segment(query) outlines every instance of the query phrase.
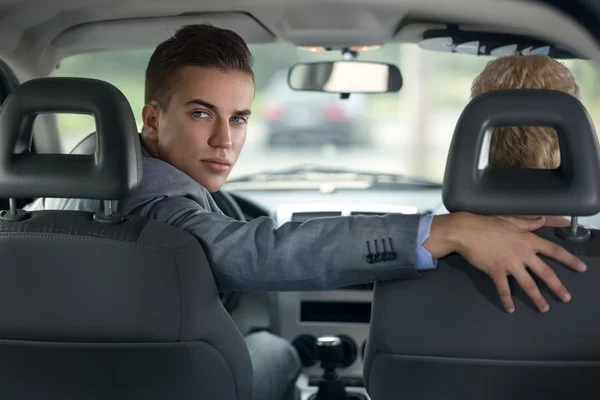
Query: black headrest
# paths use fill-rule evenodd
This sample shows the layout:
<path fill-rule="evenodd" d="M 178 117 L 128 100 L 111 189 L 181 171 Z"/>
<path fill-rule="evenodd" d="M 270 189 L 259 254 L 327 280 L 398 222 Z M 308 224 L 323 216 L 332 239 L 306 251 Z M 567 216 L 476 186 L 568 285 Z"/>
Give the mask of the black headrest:
<path fill-rule="evenodd" d="M 0 110 L 0 194 L 5 198 L 67 197 L 106 200 L 119 200 L 138 186 L 142 178 L 142 164 L 141 151 L 135 119 L 131 108 L 125 96 L 113 85 L 99 80 L 76 78 L 41 78 L 28 81 L 19 86 L 8 96 Z M 57 113 L 90 114 L 95 118 L 97 130 L 97 153 L 89 155 L 35 154 L 29 151 L 32 133 L 31 126 L 36 114 Z"/>
<path fill-rule="evenodd" d="M 480 214 L 512 214 L 585 216 L 600 213 L 600 151 L 593 123 L 584 106 L 573 96 L 559 91 L 531 89 L 493 91 L 474 98 L 467 106 L 458 120 L 448 155 L 443 188 L 443 201 L 448 211 L 467 211 Z M 493 129 L 505 126 L 544 126 L 554 128 L 559 135 L 561 166 L 554 170 L 512 168 L 508 169 L 488 167 L 487 160 L 480 166 L 480 161 L 484 143 L 489 149 L 489 139 Z"/>

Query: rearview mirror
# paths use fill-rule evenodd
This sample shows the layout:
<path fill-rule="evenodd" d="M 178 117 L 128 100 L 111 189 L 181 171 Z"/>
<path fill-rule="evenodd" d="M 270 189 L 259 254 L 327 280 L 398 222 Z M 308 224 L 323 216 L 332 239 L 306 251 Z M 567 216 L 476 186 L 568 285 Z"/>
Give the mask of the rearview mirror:
<path fill-rule="evenodd" d="M 293 90 L 326 92 L 335 93 L 374 93 L 397 92 L 402 86 L 402 77 L 397 65 L 377 62 L 341 60 L 339 61 L 328 61 L 309 63 L 299 63 L 292 66 L 288 76 L 288 84 Z"/>

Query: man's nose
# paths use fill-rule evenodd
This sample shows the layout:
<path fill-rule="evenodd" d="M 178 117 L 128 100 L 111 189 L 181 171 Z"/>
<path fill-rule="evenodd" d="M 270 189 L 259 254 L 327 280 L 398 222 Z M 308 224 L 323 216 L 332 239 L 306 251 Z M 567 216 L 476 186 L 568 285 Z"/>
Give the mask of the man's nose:
<path fill-rule="evenodd" d="M 213 147 L 218 148 L 228 149 L 232 147 L 232 138 L 229 121 L 219 121 L 214 125 L 214 129 L 212 134 L 210 140 L 209 144 Z"/>

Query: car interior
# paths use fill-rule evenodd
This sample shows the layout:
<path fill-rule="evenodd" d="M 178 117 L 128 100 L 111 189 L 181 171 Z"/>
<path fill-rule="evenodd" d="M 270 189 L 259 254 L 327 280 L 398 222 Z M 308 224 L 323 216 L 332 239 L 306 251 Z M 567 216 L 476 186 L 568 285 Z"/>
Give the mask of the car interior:
<path fill-rule="evenodd" d="M 600 4 L 590 0 L 412 0 L 226 1 L 57 0 L 52 2 L 0 0 L 0 309 L 0 394 L 5 399 L 253 399 L 252 365 L 243 336 L 267 330 L 294 345 L 303 367 L 289 400 L 476 399 L 596 398 L 599 388 L 598 324 L 591 310 L 600 303 L 595 284 L 600 218 L 600 153 L 596 125 L 600 119 Z M 147 218 L 120 215 L 111 205 L 137 188 L 143 176 L 139 140 L 145 69 L 154 48 L 181 26 L 204 22 L 235 31 L 249 44 L 254 56 L 256 95 L 244 150 L 223 189 L 211 195 L 226 216 L 242 221 L 271 216 L 279 227 L 287 222 L 341 216 L 399 213 L 438 215 L 462 210 L 484 215 L 516 214 L 569 216 L 572 227 L 540 229 L 535 233 L 563 246 L 591 266 L 583 278 L 552 261 L 547 261 L 574 295 L 574 301 L 564 305 L 540 284 L 552 311 L 541 315 L 516 284 L 512 289 L 517 311 L 509 316 L 502 309 L 492 281 L 455 254 L 439 261 L 436 273 L 421 273 L 401 280 L 344 287 L 332 291 L 222 292 L 216 284 L 204 249 L 190 233 Z M 582 100 L 544 90 L 510 90 L 469 99 L 472 81 L 491 59 L 516 54 L 544 54 L 565 63 L 577 78 Z M 503 126 L 552 126 L 560 137 L 561 165 L 556 170 L 494 169 L 486 165 L 490 125 Z M 85 198 L 98 200 L 98 211 L 26 211 L 24 207 L 39 198 Z"/>

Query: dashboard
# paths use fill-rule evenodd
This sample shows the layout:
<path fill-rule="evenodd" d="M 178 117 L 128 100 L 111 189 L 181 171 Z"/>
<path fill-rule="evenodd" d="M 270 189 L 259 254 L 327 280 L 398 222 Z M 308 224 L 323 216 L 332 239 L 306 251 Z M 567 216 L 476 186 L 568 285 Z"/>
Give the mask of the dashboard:
<path fill-rule="evenodd" d="M 316 390 L 317 379 L 323 374 L 316 356 L 316 337 L 323 335 L 336 335 L 341 338 L 344 348 L 344 362 L 338 373 L 350 390 L 354 388 L 364 394 L 362 378 L 364 349 L 369 329 L 373 284 L 363 284 L 332 291 L 298 292 L 276 292 L 269 295 L 269 317 L 272 332 L 291 342 L 297 349 L 304 367 L 299 386 Z M 350 190 L 333 193 L 324 193 L 317 191 L 243 191 L 230 192 L 249 220 L 264 215 L 272 216 L 278 227 L 290 221 L 302 222 L 313 218 L 358 215 L 379 215 L 391 213 L 416 214 L 435 214 L 444 211 L 439 188 L 406 191 L 374 190 Z"/>

